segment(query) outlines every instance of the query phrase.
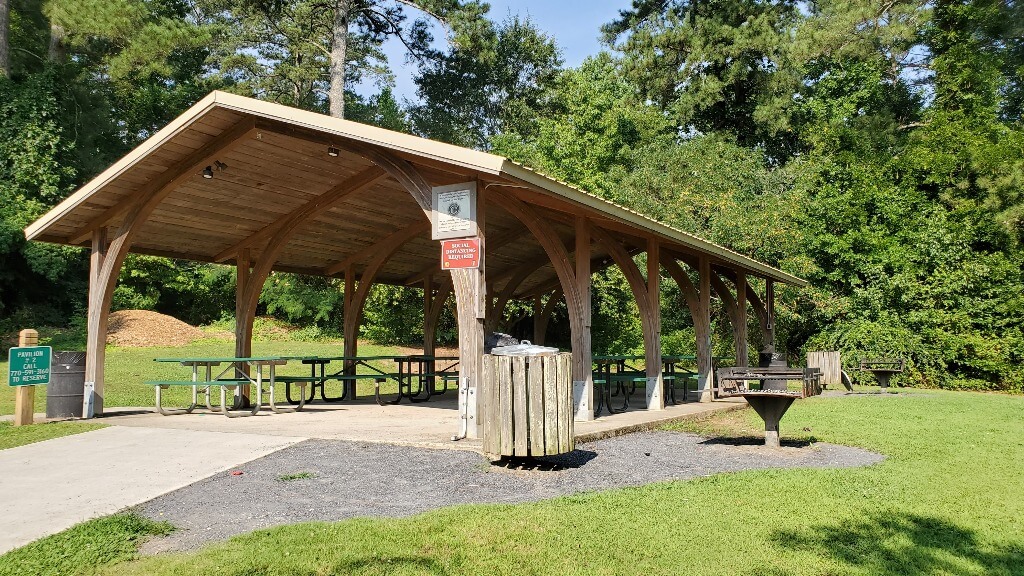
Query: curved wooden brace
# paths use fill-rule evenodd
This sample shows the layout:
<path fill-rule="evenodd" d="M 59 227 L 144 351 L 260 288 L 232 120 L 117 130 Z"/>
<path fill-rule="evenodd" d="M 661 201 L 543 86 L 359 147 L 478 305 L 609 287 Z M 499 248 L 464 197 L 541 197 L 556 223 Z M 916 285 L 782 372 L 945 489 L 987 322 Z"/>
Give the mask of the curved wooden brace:
<path fill-rule="evenodd" d="M 550 296 L 547 302 L 538 312 L 534 320 L 534 339 L 532 343 L 538 345 L 544 345 L 546 338 L 546 332 L 550 318 L 558 301 L 562 299 L 563 294 L 561 288 L 557 288 Z"/>
<path fill-rule="evenodd" d="M 436 294 L 432 296 L 428 310 L 426 312 L 424 324 L 424 353 L 427 355 L 432 355 L 436 344 L 436 334 L 439 318 L 445 306 L 446 301 L 453 291 L 453 285 L 446 282 L 439 286 Z"/>
<path fill-rule="evenodd" d="M 371 161 L 386 172 L 406 189 L 424 212 L 429 221 L 432 204 L 432 188 L 411 163 L 393 154 L 388 153 L 369 146 L 352 145 L 345 145 L 353 151 Z"/>
<path fill-rule="evenodd" d="M 642 326 L 646 334 L 651 328 L 647 321 L 653 314 L 647 292 L 647 284 L 638 267 L 626 249 L 619 243 L 610 237 L 607 232 L 596 226 L 593 229 L 593 235 L 605 248 L 613 260 L 623 273 L 629 284 L 641 314 Z"/>
<path fill-rule="evenodd" d="M 768 324 L 768 316 L 764 302 L 760 298 L 756 291 L 748 288 L 747 296 L 752 308 L 757 316 L 765 345 L 769 344 L 773 339 L 771 337 L 772 331 Z"/>
<path fill-rule="evenodd" d="M 489 314 L 485 324 L 487 332 L 494 332 L 498 327 L 500 322 L 503 318 L 504 310 L 508 302 L 512 297 L 516 289 L 531 275 L 545 263 L 530 263 L 519 268 L 503 287 L 494 300 L 493 306 Z"/>
<path fill-rule="evenodd" d="M 595 226 L 592 233 L 606 250 L 626 277 L 633 293 L 641 316 L 641 325 L 645 344 L 646 370 L 648 374 L 656 373 L 658 385 L 656 389 L 648 391 L 648 409 L 662 409 L 664 400 L 660 386 L 661 380 L 660 313 L 658 280 L 660 252 L 656 243 L 649 242 L 648 251 L 649 258 L 648 267 L 648 279 L 644 278 L 627 250 L 604 230 Z"/>
<path fill-rule="evenodd" d="M 663 253 L 661 259 L 662 265 L 677 284 L 679 287 L 685 303 L 690 311 L 692 318 L 696 317 L 699 306 L 699 295 L 689 276 L 673 257 Z"/>
<path fill-rule="evenodd" d="M 737 288 L 737 293 L 735 298 L 726 284 L 717 273 L 712 273 L 710 279 L 712 288 L 721 298 L 732 328 L 733 332 L 737 366 L 748 366 L 748 354 L 746 322 L 746 295 L 740 293 L 741 287 L 746 293 L 745 275 L 738 273 L 736 282 Z"/>
<path fill-rule="evenodd" d="M 708 294 L 702 294 L 676 260 L 670 256 L 663 256 L 661 260 L 662 264 L 679 287 L 693 320 L 696 341 L 697 365 L 699 374 L 706 375 L 712 368 L 710 333 L 710 310 Z M 710 279 L 700 278 L 701 285 L 708 283 Z M 701 273 L 701 267 L 698 262 L 698 273 Z M 710 268 L 706 267 L 709 275 Z"/>
<path fill-rule="evenodd" d="M 738 314 L 737 302 L 733 295 L 717 273 L 712 272 L 710 279 L 711 285 L 713 290 L 721 299 L 729 320 L 733 327 L 739 323 Z"/>
<path fill-rule="evenodd" d="M 91 260 L 87 323 L 87 345 L 85 381 L 94 383 L 94 414 L 103 414 L 104 370 L 107 320 L 114 290 L 121 268 L 129 250 L 134 236 L 161 202 L 183 182 L 196 176 L 196 171 L 219 155 L 225 154 L 246 141 L 245 137 L 253 132 L 253 121 L 243 120 L 221 134 L 152 181 L 133 196 L 130 205 L 119 203 L 99 216 L 89 226 L 93 226 L 94 256 Z M 113 237 L 107 244 L 106 233 L 100 229 L 106 221 L 125 209 L 129 210 Z"/>
<path fill-rule="evenodd" d="M 518 199 L 494 189 L 491 199 L 527 227 L 545 250 L 559 278 L 566 301 L 569 312 L 572 345 L 573 349 L 581 349 L 587 345 L 583 333 L 585 328 L 584 323 L 583 299 L 578 288 L 574 267 L 566 247 L 547 221 L 542 218 L 534 209 Z M 574 362 L 573 377 L 574 381 L 585 381 L 589 376 L 590 366 L 584 367 Z"/>

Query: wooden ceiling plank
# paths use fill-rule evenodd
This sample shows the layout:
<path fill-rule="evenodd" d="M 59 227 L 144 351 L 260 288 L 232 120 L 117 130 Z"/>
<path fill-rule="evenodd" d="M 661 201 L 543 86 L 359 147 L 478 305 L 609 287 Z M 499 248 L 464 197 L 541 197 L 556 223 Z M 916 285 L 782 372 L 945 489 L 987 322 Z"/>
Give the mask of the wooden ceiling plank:
<path fill-rule="evenodd" d="M 74 244 L 80 243 L 91 236 L 93 231 L 101 227 L 130 208 L 139 196 L 144 196 L 178 184 L 193 175 L 194 170 L 229 150 L 242 144 L 256 132 L 252 118 L 238 123 L 233 127 L 222 133 L 178 163 L 174 168 L 170 168 L 154 179 L 135 194 L 130 195 L 91 220 L 70 242 Z"/>
<path fill-rule="evenodd" d="M 368 249 L 360 251 L 341 262 L 325 269 L 323 275 L 330 276 L 343 272 L 350 264 L 354 264 L 373 254 L 379 254 L 381 251 L 391 249 L 397 241 L 401 240 L 400 244 L 404 244 L 418 235 L 428 231 L 431 225 L 430 222 L 421 221 L 415 224 L 401 228 L 374 244 Z"/>

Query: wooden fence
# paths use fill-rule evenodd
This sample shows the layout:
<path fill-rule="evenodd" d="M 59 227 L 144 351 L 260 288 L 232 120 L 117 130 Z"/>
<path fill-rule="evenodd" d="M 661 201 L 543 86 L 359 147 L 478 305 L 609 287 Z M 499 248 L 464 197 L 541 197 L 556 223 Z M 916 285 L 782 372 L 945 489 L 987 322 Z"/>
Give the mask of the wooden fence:
<path fill-rule="evenodd" d="M 807 353 L 807 368 L 817 367 L 822 371 L 821 383 L 822 387 L 826 388 L 831 385 L 837 386 L 841 386 L 842 368 L 840 355 L 840 351 L 815 351 Z"/>

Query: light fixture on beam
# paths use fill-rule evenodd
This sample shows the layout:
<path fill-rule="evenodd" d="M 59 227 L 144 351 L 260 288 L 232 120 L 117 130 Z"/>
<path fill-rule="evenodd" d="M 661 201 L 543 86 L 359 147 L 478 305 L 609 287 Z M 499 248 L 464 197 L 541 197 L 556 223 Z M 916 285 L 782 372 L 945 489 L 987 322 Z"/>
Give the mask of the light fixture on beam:
<path fill-rule="evenodd" d="M 204 168 L 201 174 L 204 179 L 212 179 L 214 176 L 214 170 L 221 171 L 227 170 L 228 166 L 219 160 L 215 160 L 213 165 L 209 165 Z"/>
<path fill-rule="evenodd" d="M 340 154 L 340 150 L 336 147 L 332 146 L 329 146 L 327 150 L 328 155 L 331 157 L 338 157 Z"/>

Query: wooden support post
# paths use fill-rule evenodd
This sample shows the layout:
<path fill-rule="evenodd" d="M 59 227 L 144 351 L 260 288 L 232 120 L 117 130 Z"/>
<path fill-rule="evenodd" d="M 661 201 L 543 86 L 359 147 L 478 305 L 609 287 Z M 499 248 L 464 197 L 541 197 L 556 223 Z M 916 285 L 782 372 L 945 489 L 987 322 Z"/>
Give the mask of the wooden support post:
<path fill-rule="evenodd" d="M 343 355 L 350 358 L 356 356 L 358 343 L 359 314 L 354 305 L 355 299 L 355 269 L 351 266 L 345 270 L 345 283 L 343 297 Z M 345 361 L 345 374 L 352 375 L 355 371 L 355 361 Z"/>
<path fill-rule="evenodd" d="M 736 366 L 745 367 L 749 366 L 748 347 L 747 324 L 747 285 L 745 272 L 737 272 L 735 284 L 736 286 L 736 310 L 733 327 L 735 344 L 736 358 Z"/>
<path fill-rule="evenodd" d="M 774 281 L 771 279 L 766 279 L 766 324 L 768 336 L 765 346 L 771 346 L 772 350 L 775 350 L 775 300 Z"/>
<path fill-rule="evenodd" d="M 15 392 L 15 399 L 14 426 L 31 425 L 34 420 L 35 385 L 29 385 L 27 386 L 17 386 Z M 19 347 L 38 346 L 38 331 L 31 329 L 24 329 L 19 334 Z"/>
<path fill-rule="evenodd" d="M 108 299 L 103 298 L 108 285 L 102 274 L 106 263 L 109 246 L 106 227 L 99 227 L 93 231 L 91 236 L 92 244 L 90 256 L 90 267 L 87 324 L 87 333 L 85 382 L 93 384 L 92 414 L 83 409 L 83 417 L 87 418 L 103 414 L 105 352 L 107 329 L 107 319 L 109 311 Z M 84 398 L 84 406 L 89 404 L 89 398 Z"/>
<path fill-rule="evenodd" d="M 477 291 L 486 291 L 486 286 L 479 279 L 480 271 L 469 269 L 459 269 L 451 271 L 456 300 L 460 364 L 460 386 L 459 403 L 460 413 L 466 420 L 466 434 L 468 438 L 478 438 L 481 423 L 476 415 L 484 413 L 484 404 L 494 399 L 482 382 L 482 359 L 484 347 L 484 318 L 478 318 L 476 313 L 479 301 Z"/>
<path fill-rule="evenodd" d="M 649 238 L 647 244 L 647 285 L 648 311 L 650 328 L 645 331 L 645 364 L 647 379 L 647 409 L 652 410 L 664 410 L 664 397 L 662 383 L 662 361 L 660 335 L 661 328 L 660 309 L 660 247 L 658 241 L 653 238 Z"/>
<path fill-rule="evenodd" d="M 433 291 L 433 275 L 427 275 L 424 279 L 423 285 L 424 297 L 424 301 L 423 342 L 423 355 L 430 356 L 434 355 L 435 344 L 434 338 L 429 335 L 436 327 L 432 326 L 430 321 L 432 308 L 434 304 Z"/>
<path fill-rule="evenodd" d="M 575 229 L 575 274 L 576 286 L 581 302 L 581 312 L 580 332 L 578 340 L 579 344 L 572 349 L 573 407 L 575 420 L 588 421 L 594 419 L 593 363 L 591 329 L 591 242 L 589 221 L 583 217 L 577 217 Z"/>
<path fill-rule="evenodd" d="M 710 307 L 711 275 L 710 262 L 707 257 L 701 256 L 698 262 L 699 285 L 698 290 L 698 314 L 693 318 L 697 344 L 698 397 L 700 402 L 710 402 L 713 398 L 714 378 L 712 360 L 712 347 L 710 329 Z"/>
<path fill-rule="evenodd" d="M 247 247 L 238 251 L 236 262 L 236 297 L 235 320 L 235 357 L 243 358 L 251 356 L 253 326 L 255 318 L 255 307 L 249 307 L 246 297 L 250 284 L 253 280 L 251 268 L 252 264 L 250 251 Z M 237 401 L 240 407 L 249 407 L 250 386 L 245 385 L 240 388 L 240 396 Z M 247 371 L 247 366 L 243 365 L 242 369 Z"/>
<path fill-rule="evenodd" d="M 487 293 L 486 274 L 486 208 L 484 188 L 478 181 L 476 216 L 481 258 L 480 269 L 460 269 L 450 270 L 456 299 L 459 335 L 460 377 L 459 412 L 466 421 L 466 438 L 479 438 L 482 432 L 482 416 L 489 410 L 490 403 L 498 398 L 483 380 L 483 359 L 488 303 L 491 296 Z"/>

